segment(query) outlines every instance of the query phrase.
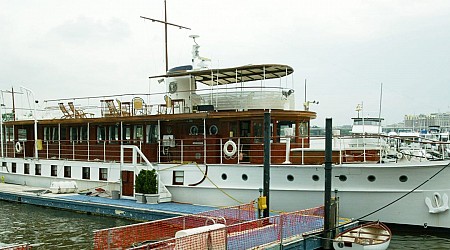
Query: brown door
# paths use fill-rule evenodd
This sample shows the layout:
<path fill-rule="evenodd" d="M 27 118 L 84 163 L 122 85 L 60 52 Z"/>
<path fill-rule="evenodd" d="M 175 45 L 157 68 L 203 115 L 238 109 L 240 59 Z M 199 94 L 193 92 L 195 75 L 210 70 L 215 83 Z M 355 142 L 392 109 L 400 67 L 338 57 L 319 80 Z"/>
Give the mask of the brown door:
<path fill-rule="evenodd" d="M 134 171 L 122 171 L 122 195 L 127 196 L 133 196 L 134 194 Z"/>

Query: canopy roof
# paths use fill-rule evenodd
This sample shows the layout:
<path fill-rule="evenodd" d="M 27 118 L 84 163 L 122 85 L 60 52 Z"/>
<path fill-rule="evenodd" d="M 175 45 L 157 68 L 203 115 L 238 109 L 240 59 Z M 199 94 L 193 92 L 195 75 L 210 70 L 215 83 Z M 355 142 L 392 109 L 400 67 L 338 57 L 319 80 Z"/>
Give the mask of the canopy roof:
<path fill-rule="evenodd" d="M 251 65 L 229 68 L 217 69 L 195 70 L 191 71 L 175 72 L 164 75 L 154 76 L 148 78 L 173 77 L 192 76 L 197 81 L 210 86 L 213 85 L 220 85 L 253 81 L 266 79 L 281 78 L 294 72 L 293 68 L 287 65 L 275 64 L 264 64 L 260 65 Z"/>

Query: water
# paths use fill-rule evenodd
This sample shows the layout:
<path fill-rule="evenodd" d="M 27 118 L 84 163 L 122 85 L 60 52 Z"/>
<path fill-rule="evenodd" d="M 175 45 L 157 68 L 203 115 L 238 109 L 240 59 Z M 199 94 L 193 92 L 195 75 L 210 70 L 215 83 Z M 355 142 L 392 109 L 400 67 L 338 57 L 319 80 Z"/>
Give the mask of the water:
<path fill-rule="evenodd" d="M 33 249 L 93 249 L 93 230 L 125 225 L 136 223 L 135 221 L 83 214 L 30 205 L 0 201 L 0 243 L 23 243 L 27 242 L 35 245 Z M 450 234 L 448 232 L 431 232 L 425 229 L 405 230 L 401 228 L 392 228 L 393 236 L 389 249 L 391 250 L 400 249 L 418 249 L 437 250 L 450 249 Z"/>
<path fill-rule="evenodd" d="M 390 245 L 389 250 L 408 249 L 417 249 L 424 250 L 422 249 L 431 250 L 441 250 L 450 249 L 450 235 L 447 230 L 447 232 L 431 232 L 423 230 L 419 232 L 415 231 L 404 231 L 399 229 L 392 230 L 393 236 Z"/>
<path fill-rule="evenodd" d="M 0 242 L 9 244 L 14 243 L 29 243 L 33 244 L 33 249 L 93 249 L 93 231 L 106 228 L 131 224 L 136 223 L 135 221 L 90 215 L 79 213 L 36 206 L 32 205 L 0 201 Z"/>

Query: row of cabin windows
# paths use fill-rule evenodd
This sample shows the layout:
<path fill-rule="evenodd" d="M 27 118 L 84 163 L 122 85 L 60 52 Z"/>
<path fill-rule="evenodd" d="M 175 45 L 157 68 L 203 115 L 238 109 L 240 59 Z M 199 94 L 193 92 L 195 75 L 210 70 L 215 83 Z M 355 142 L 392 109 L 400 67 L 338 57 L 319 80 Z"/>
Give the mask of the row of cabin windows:
<path fill-rule="evenodd" d="M 44 141 L 49 142 L 57 142 L 59 139 L 59 133 L 62 141 L 67 140 L 71 142 L 86 142 L 88 139 L 88 131 L 87 126 L 80 126 L 78 127 L 61 127 L 60 132 L 58 127 L 44 127 Z M 156 143 L 158 135 L 158 129 L 157 125 L 145 125 L 146 133 L 146 139 L 144 136 L 144 125 L 124 125 L 122 131 L 122 140 L 127 140 L 144 141 L 144 139 L 146 143 Z M 109 126 L 96 126 L 96 138 L 97 142 L 108 141 L 118 141 L 121 139 L 119 135 L 119 125 L 113 125 Z"/>
<path fill-rule="evenodd" d="M 108 178 L 108 169 L 106 168 L 99 168 L 99 180 L 104 180 L 105 182 Z M 91 168 L 89 167 L 82 167 L 82 179 L 86 179 L 89 180 L 90 178 Z M 71 178 L 72 175 L 72 171 L 71 166 L 64 166 L 64 177 L 67 178 Z M 58 166 L 56 165 L 51 165 L 51 175 L 52 177 L 56 177 L 58 172 Z M 35 175 L 41 175 L 41 164 L 35 164 Z M 24 163 L 24 174 L 30 174 L 30 164 L 28 163 Z M 12 163 L 11 172 L 13 173 L 17 173 L 17 167 L 16 163 Z M 3 162 L 2 166 L 6 167 L 6 162 Z"/>
<path fill-rule="evenodd" d="M 156 143 L 158 136 L 158 125 L 145 125 L 145 132 L 146 137 L 144 139 L 144 125 L 124 125 L 122 129 L 122 137 L 119 136 L 119 125 L 113 125 L 109 126 L 96 126 L 96 142 L 109 141 L 127 140 L 144 141 L 147 143 Z M 68 140 L 71 142 L 86 142 L 88 139 L 88 126 L 78 126 L 76 127 L 44 127 L 44 142 L 56 142 L 60 139 L 63 141 Z M 277 133 L 280 137 L 284 137 L 285 128 L 291 128 L 295 129 L 296 124 L 290 121 L 278 121 Z M 258 138 L 263 137 L 263 126 L 262 122 L 253 122 L 253 136 Z M 240 125 L 240 136 L 246 137 L 250 135 L 250 121 L 243 121 Z M 307 137 L 309 133 L 307 121 L 299 124 L 299 137 Z M 14 141 L 13 127 L 5 127 L 5 137 L 6 141 Z M 18 141 L 27 141 L 27 129 L 18 129 Z M 237 124 L 231 124 L 230 129 L 236 136 L 237 130 Z"/>

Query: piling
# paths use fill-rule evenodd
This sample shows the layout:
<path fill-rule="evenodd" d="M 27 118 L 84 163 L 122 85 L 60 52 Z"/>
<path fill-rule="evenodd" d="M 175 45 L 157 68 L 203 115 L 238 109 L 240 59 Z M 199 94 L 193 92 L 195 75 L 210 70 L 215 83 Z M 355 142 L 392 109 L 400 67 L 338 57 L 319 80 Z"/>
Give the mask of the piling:
<path fill-rule="evenodd" d="M 323 249 L 331 249 L 332 242 L 331 241 L 332 235 L 332 231 L 330 230 L 334 220 L 331 215 L 331 200 L 332 166 L 332 121 L 331 117 L 326 119 L 325 136 L 325 191 L 324 200 L 325 198 L 324 204 L 325 208 L 324 209 L 324 242 Z"/>
<path fill-rule="evenodd" d="M 266 198 L 266 203 L 267 207 L 263 212 L 263 217 L 269 217 L 270 205 L 270 200 L 269 196 L 270 190 L 270 149 L 271 151 L 270 144 L 271 146 L 270 139 L 270 123 L 271 117 L 270 112 L 265 112 L 264 115 L 264 161 L 263 182 L 263 194 Z"/>

